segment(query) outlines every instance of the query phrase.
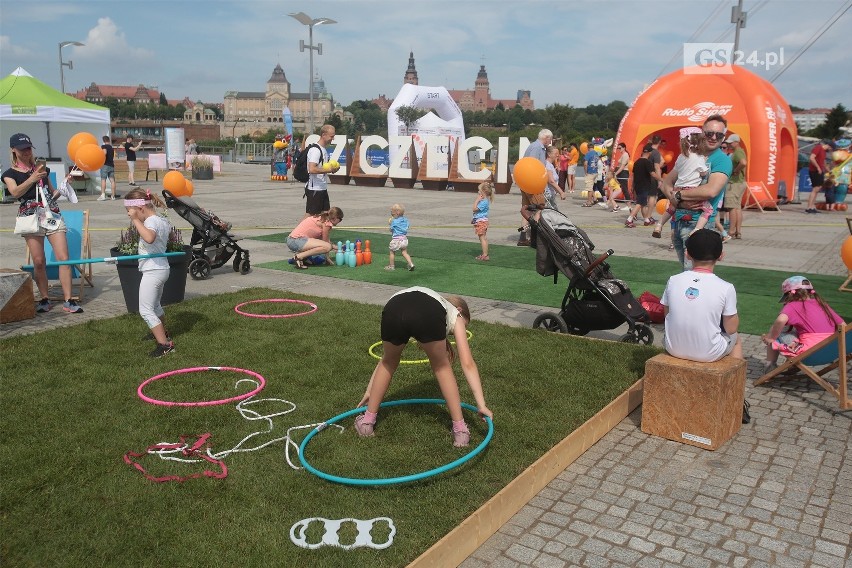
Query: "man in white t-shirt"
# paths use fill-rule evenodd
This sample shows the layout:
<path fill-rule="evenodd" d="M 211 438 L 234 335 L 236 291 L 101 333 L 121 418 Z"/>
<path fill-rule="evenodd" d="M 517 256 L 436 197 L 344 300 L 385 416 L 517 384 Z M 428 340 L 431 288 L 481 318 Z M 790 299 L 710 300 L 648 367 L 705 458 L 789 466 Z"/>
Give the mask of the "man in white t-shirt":
<path fill-rule="evenodd" d="M 743 359 L 741 340 L 737 334 L 739 322 L 735 287 L 712 273 L 715 265 L 721 257 L 723 247 L 721 235 L 705 228 L 693 233 L 686 242 L 686 253 L 693 263 L 692 269 L 670 277 L 661 300 L 665 310 L 665 324 L 664 347 L 669 354 L 675 357 L 702 362 L 716 361 L 727 355 Z"/>
<path fill-rule="evenodd" d="M 307 153 L 308 171 L 310 175 L 305 187 L 306 211 L 305 217 L 319 214 L 330 209 L 330 201 L 327 189 L 329 180 L 328 173 L 336 173 L 340 168 L 339 164 L 336 168 L 329 168 L 329 159 L 326 147 L 333 139 L 336 133 L 335 126 L 326 124 L 321 129 L 318 144 L 319 148 L 310 146 Z"/>

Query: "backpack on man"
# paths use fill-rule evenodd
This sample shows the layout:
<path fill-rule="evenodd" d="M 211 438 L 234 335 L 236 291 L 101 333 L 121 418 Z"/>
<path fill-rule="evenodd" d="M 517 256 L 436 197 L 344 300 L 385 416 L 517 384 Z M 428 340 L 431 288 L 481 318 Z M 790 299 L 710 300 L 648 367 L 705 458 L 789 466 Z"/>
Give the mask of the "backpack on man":
<path fill-rule="evenodd" d="M 310 175 L 308 168 L 308 156 L 309 150 L 313 147 L 320 149 L 320 161 L 318 165 L 322 164 L 324 160 L 324 154 L 321 147 L 317 144 L 310 144 L 300 152 L 293 167 L 293 177 L 298 181 L 303 183 L 308 182 Z"/>

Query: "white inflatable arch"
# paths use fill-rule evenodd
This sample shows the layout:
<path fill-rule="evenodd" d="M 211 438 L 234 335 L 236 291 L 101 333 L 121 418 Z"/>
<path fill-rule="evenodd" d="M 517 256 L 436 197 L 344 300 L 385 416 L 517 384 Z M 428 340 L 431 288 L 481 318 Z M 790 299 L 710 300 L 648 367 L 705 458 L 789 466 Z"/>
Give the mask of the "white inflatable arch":
<path fill-rule="evenodd" d="M 404 84 L 389 108 L 387 117 L 388 127 L 388 139 L 393 140 L 400 136 L 409 136 L 416 135 L 420 141 L 427 136 L 448 136 L 458 143 L 464 140 L 464 127 L 462 113 L 456 102 L 452 98 L 446 88 Z M 405 106 L 411 106 L 432 111 L 414 123 L 407 129 L 404 123 L 397 118 L 396 109 Z M 391 143 L 389 149 L 390 158 L 392 164 L 399 149 L 398 145 Z M 422 158 L 422 145 L 415 144 L 418 158 Z"/>

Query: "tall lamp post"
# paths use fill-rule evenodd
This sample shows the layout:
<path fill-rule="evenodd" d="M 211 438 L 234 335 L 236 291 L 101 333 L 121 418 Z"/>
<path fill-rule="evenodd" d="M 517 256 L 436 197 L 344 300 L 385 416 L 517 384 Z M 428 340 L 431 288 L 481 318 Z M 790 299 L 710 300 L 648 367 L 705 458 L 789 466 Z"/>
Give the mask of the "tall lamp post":
<path fill-rule="evenodd" d="M 317 51 L 317 55 L 322 55 L 322 44 L 320 43 L 315 46 L 313 43 L 313 27 L 317 25 L 338 23 L 334 20 L 329 18 L 317 18 L 313 19 L 303 12 L 287 14 L 309 28 L 309 44 L 307 45 L 300 39 L 300 52 L 304 52 L 307 48 L 310 52 L 309 73 L 309 111 L 310 115 L 309 134 L 313 133 L 314 127 L 313 86 L 313 51 Z"/>
<path fill-rule="evenodd" d="M 63 62 L 62 57 L 62 49 L 67 46 L 71 45 L 78 46 L 84 46 L 85 44 L 75 41 L 64 41 L 59 43 L 59 56 L 60 70 L 61 90 L 63 94 L 65 94 L 64 77 L 64 71 L 63 67 L 68 67 L 69 69 L 73 69 L 73 61 Z"/>

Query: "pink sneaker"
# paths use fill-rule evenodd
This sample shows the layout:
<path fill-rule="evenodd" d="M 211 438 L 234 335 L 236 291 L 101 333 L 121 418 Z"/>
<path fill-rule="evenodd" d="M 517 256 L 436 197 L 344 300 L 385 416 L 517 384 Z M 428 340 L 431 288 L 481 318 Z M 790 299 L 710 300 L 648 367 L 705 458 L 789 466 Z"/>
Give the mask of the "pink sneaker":
<path fill-rule="evenodd" d="M 375 422 L 370 423 L 365 421 L 365 417 L 363 414 L 358 416 L 355 420 L 355 429 L 360 437 L 372 437 L 374 434 L 374 428 Z"/>
<path fill-rule="evenodd" d="M 468 447 L 470 439 L 470 435 L 469 431 L 465 425 L 464 430 L 460 430 L 456 431 L 455 428 L 452 433 L 454 441 L 453 443 L 454 447 Z"/>

